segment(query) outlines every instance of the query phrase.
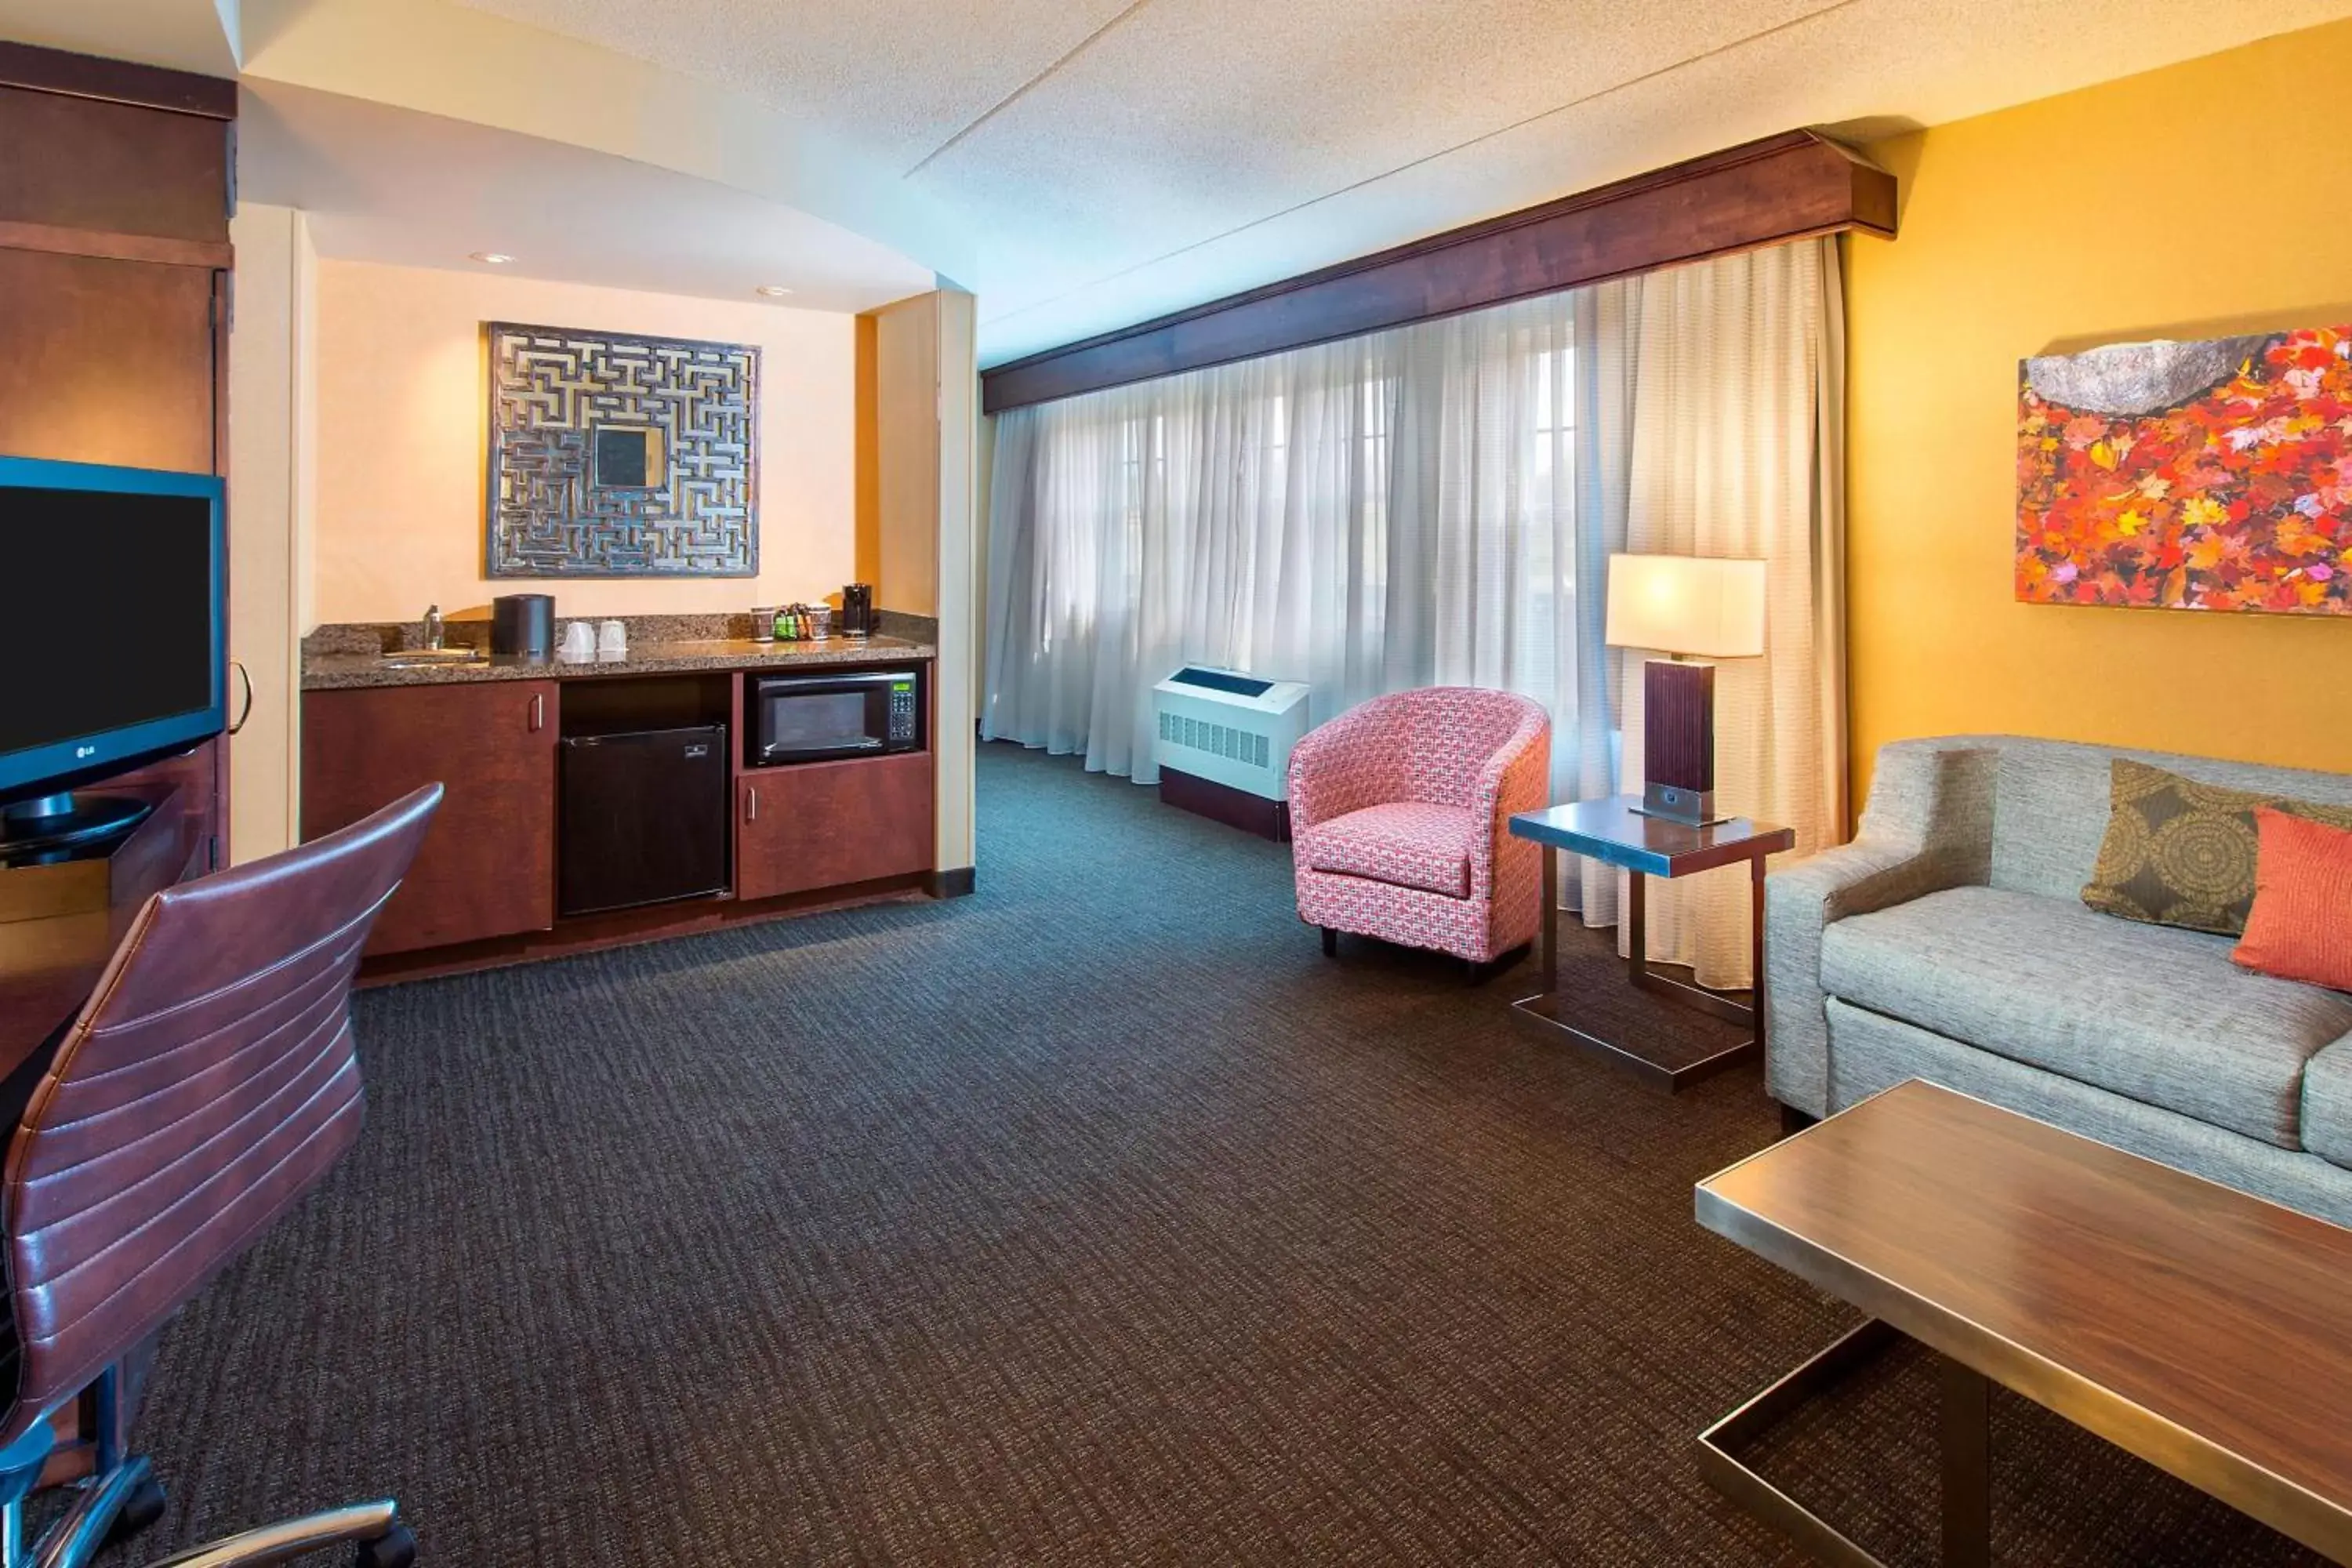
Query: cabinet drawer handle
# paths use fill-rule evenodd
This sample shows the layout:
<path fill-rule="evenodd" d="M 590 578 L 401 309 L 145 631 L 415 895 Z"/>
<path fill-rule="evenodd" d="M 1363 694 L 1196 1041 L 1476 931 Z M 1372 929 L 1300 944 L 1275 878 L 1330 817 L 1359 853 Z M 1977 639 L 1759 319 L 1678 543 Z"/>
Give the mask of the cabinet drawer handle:
<path fill-rule="evenodd" d="M 534 694 L 531 700 L 530 729 L 533 733 L 543 728 L 544 715 L 544 694 Z"/>
<path fill-rule="evenodd" d="M 756 821 L 758 814 L 758 795 L 756 785 L 746 785 L 746 821 Z"/>

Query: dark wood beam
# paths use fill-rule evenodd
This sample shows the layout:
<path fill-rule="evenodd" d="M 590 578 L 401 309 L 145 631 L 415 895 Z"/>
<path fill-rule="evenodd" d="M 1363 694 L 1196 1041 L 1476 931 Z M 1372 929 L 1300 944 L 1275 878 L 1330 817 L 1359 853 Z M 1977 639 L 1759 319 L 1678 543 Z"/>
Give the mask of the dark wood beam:
<path fill-rule="evenodd" d="M 13 42 L 0 42 L 0 86 L 15 87 L 177 112 L 222 121 L 234 121 L 238 110 L 237 85 L 234 80 Z"/>
<path fill-rule="evenodd" d="M 1849 229 L 1892 237 L 1896 226 L 1895 178 L 1851 150 L 1813 132 L 1800 131 L 1776 136 L 1428 237 L 998 366 L 983 373 L 983 407 L 988 413 L 1383 330 L 1656 268 Z"/>
<path fill-rule="evenodd" d="M 46 251 L 62 255 L 226 269 L 233 265 L 233 250 L 229 242 L 136 235 L 0 219 L 0 248 Z"/>

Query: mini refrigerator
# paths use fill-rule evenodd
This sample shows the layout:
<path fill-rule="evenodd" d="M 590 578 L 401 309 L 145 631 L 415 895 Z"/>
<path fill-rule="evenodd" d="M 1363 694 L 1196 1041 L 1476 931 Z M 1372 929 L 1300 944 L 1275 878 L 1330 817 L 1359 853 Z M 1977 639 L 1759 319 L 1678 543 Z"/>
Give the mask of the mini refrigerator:
<path fill-rule="evenodd" d="M 567 736 L 561 741 L 558 910 L 566 917 L 723 892 L 730 886 L 730 788 L 726 725 Z"/>

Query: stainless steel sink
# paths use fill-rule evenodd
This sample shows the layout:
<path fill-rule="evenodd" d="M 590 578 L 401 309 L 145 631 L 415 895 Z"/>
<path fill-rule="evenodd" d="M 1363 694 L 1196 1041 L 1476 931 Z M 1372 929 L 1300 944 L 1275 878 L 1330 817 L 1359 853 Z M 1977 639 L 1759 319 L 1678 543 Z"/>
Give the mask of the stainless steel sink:
<path fill-rule="evenodd" d="M 478 664 L 488 662 L 486 655 L 474 648 L 446 648 L 443 649 L 413 649 L 383 654 L 379 661 L 391 668 L 436 667 Z"/>

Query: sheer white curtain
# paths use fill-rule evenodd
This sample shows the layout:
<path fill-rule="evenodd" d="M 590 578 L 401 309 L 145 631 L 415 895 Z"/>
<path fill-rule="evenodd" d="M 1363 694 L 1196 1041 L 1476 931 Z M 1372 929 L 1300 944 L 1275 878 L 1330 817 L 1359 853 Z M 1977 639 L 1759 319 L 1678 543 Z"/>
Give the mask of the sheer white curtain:
<path fill-rule="evenodd" d="M 989 671 L 982 710 L 982 734 L 1085 755 L 1087 767 L 1152 783 L 1150 686 L 1183 661 L 1208 661 L 1312 682 L 1317 721 L 1382 689 L 1392 652 L 1387 636 L 1387 437 L 1397 391 L 1387 342 L 1370 337 L 1000 414 L 992 494 Z"/>
<path fill-rule="evenodd" d="M 1575 734 L 1580 702 L 1611 700 L 1611 684 L 1583 669 L 1575 533 L 1575 326 L 1571 297 L 1562 295 L 1000 414 L 992 500 L 989 667 L 982 732 L 1086 756 L 1087 766 L 1152 782 L 1150 685 L 1183 661 L 1213 662 L 1309 682 L 1317 722 L 1380 692 L 1436 683 L 1507 687 L 1543 700 L 1565 734 Z M 1560 776 L 1571 788 L 1580 773 L 1571 749 Z"/>
<path fill-rule="evenodd" d="M 1769 562 L 1769 653 L 1718 674 L 1718 796 L 1733 810 L 1795 826 L 1802 850 L 1834 842 L 1843 821 L 1842 515 L 1843 331 L 1834 240 L 1808 241 L 1248 362 L 1007 412 L 996 417 L 983 735 L 1085 755 L 1087 767 L 1152 782 L 1150 686 L 1184 661 L 1212 662 L 1311 683 L 1316 722 L 1382 691 L 1437 683 L 1503 686 L 1541 700 L 1554 716 L 1554 799 L 1592 798 L 1639 785 L 1639 662 L 1601 644 L 1606 556 L 1620 550 L 1765 556 Z M 1747 985 L 1746 885 L 1720 876 L 1660 889 L 1653 906 L 1653 953 L 1697 966 L 1706 984 Z M 1616 921 L 1619 876 L 1580 861 L 1565 897 L 1591 925 Z"/>

